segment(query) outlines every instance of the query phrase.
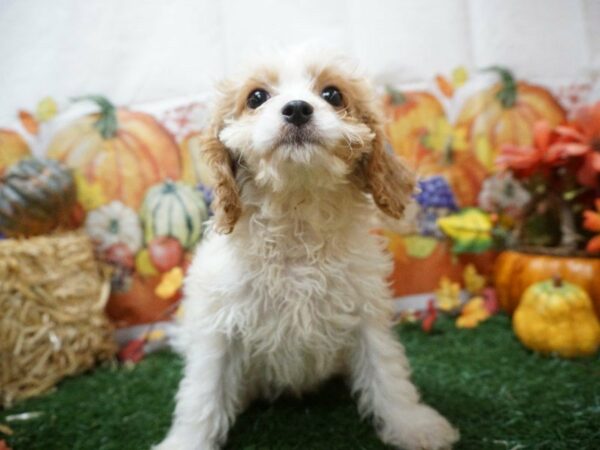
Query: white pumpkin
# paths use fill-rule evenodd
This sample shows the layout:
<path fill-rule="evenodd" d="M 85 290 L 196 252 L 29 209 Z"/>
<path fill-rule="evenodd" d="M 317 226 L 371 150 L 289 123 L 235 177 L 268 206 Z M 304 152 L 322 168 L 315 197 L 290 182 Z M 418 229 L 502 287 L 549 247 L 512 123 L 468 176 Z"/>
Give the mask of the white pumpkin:
<path fill-rule="evenodd" d="M 142 204 L 141 215 L 144 228 L 145 243 L 150 243 L 156 236 L 169 236 L 178 240 L 184 249 L 191 249 L 201 238 L 204 223 L 208 218 L 208 209 L 202 193 L 187 184 L 168 180 L 163 183 L 154 186 L 148 190 Z"/>
<path fill-rule="evenodd" d="M 135 211 L 119 201 L 112 201 L 112 202 L 89 212 L 86 219 L 85 225 L 86 231 L 101 251 L 105 250 L 115 244 L 120 243 L 125 244 L 134 255 L 142 247 L 142 230 L 139 218 Z"/>

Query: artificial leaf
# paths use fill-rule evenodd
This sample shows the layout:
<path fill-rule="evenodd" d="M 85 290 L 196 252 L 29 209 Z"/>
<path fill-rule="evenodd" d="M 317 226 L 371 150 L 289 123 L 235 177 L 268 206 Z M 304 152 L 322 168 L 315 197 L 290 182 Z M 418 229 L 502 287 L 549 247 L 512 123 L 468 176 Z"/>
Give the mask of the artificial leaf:
<path fill-rule="evenodd" d="M 437 75 L 435 78 L 436 85 L 437 85 L 443 95 L 449 98 L 453 96 L 454 92 L 454 88 L 452 84 L 447 78 L 442 75 Z"/>
<path fill-rule="evenodd" d="M 464 66 L 460 66 L 455 68 L 452 72 L 452 82 L 455 88 L 459 88 L 465 84 L 469 77 L 469 75 L 467 70 Z"/>
<path fill-rule="evenodd" d="M 437 319 L 437 310 L 435 306 L 435 302 L 434 299 L 430 299 L 428 303 L 426 311 L 424 312 L 424 316 L 421 324 L 422 330 L 427 333 L 431 332 L 435 323 Z"/>
<path fill-rule="evenodd" d="M 88 211 L 95 209 L 103 205 L 108 201 L 99 182 L 90 183 L 83 175 L 76 171 L 74 176 L 76 187 L 78 200 L 85 210 Z"/>
<path fill-rule="evenodd" d="M 35 117 L 30 113 L 28 111 L 20 110 L 18 114 L 19 115 L 19 119 L 23 127 L 31 134 L 36 135 L 39 130 L 39 125 Z"/>
<path fill-rule="evenodd" d="M 442 277 L 439 288 L 435 291 L 437 306 L 441 310 L 447 312 L 457 309 L 460 305 L 460 285 L 452 281 L 446 277 Z"/>
<path fill-rule="evenodd" d="M 453 241 L 453 250 L 456 253 L 473 252 L 481 252 L 490 248 L 493 243 L 491 231 L 492 231 L 492 222 L 489 215 L 476 208 L 467 208 L 458 213 L 437 219 L 438 227 Z"/>
<path fill-rule="evenodd" d="M 456 326 L 459 328 L 474 328 L 491 316 L 486 307 L 484 299 L 478 296 L 473 298 L 466 303 L 456 321 Z"/>
<path fill-rule="evenodd" d="M 491 315 L 497 314 L 500 310 L 500 306 L 498 301 L 496 292 L 494 288 L 489 287 L 484 289 L 482 295 L 484 299 L 485 307 L 490 314 Z"/>
<path fill-rule="evenodd" d="M 159 284 L 155 287 L 155 293 L 158 297 L 166 300 L 171 298 L 178 292 L 182 285 L 184 277 L 183 270 L 177 266 L 168 271 L 169 272 L 164 273 Z"/>
<path fill-rule="evenodd" d="M 465 268 L 463 272 L 463 280 L 465 288 L 469 293 L 474 295 L 479 294 L 486 285 L 486 281 L 485 277 L 479 274 L 477 270 L 473 264 L 468 264 Z"/>
<path fill-rule="evenodd" d="M 118 359 L 123 362 L 129 362 L 136 363 L 142 360 L 145 354 L 144 347 L 146 343 L 146 339 L 141 338 L 130 340 L 118 353 Z"/>

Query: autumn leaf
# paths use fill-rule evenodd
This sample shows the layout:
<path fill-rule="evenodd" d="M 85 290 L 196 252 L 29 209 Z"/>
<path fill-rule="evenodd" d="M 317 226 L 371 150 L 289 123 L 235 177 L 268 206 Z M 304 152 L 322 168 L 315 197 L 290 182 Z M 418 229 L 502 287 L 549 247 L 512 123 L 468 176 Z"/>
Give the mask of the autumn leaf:
<path fill-rule="evenodd" d="M 439 288 L 435 291 L 437 306 L 441 311 L 449 312 L 455 310 L 460 306 L 460 285 L 452 281 L 446 277 L 442 277 Z"/>
<path fill-rule="evenodd" d="M 145 354 L 144 347 L 146 343 L 146 339 L 141 338 L 130 340 L 118 353 L 118 359 L 123 362 L 129 362 L 136 363 L 142 360 Z"/>
<path fill-rule="evenodd" d="M 108 201 L 99 182 L 90 183 L 82 174 L 75 170 L 75 181 L 78 200 L 86 211 L 89 211 L 97 208 L 107 203 Z"/>
<path fill-rule="evenodd" d="M 183 270 L 177 266 L 168 271 L 169 272 L 164 273 L 159 284 L 155 287 L 155 294 L 160 298 L 165 300 L 169 299 L 175 295 L 179 290 L 182 286 L 184 277 Z"/>
<path fill-rule="evenodd" d="M 38 122 L 34 116 L 30 112 L 21 109 L 18 113 L 19 119 L 23 127 L 31 134 L 36 135 L 39 130 L 39 126 Z"/>
<path fill-rule="evenodd" d="M 39 121 L 44 122 L 49 120 L 56 116 L 58 111 L 58 107 L 56 102 L 53 98 L 48 96 L 44 98 L 37 104 L 36 113 L 36 117 Z"/>
<path fill-rule="evenodd" d="M 486 284 L 486 278 L 479 274 L 477 270 L 473 264 L 468 264 L 465 268 L 463 272 L 463 280 L 465 288 L 468 292 L 474 295 L 481 293 Z"/>
<path fill-rule="evenodd" d="M 424 313 L 424 317 L 422 321 L 421 326 L 422 330 L 427 333 L 431 332 L 435 323 L 437 319 L 437 310 L 435 306 L 435 302 L 434 299 L 430 299 L 428 303 L 426 311 Z"/>
<path fill-rule="evenodd" d="M 484 298 L 479 296 L 473 298 L 466 303 L 456 321 L 456 326 L 459 328 L 474 328 L 491 316 L 486 307 Z"/>

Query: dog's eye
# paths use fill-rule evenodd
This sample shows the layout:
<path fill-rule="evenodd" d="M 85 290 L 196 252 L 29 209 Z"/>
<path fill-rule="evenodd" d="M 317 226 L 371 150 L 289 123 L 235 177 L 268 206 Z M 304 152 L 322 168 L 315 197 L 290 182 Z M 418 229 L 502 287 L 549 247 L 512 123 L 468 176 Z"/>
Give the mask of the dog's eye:
<path fill-rule="evenodd" d="M 335 107 L 339 107 L 343 106 L 343 100 L 341 92 L 337 88 L 333 86 L 325 87 L 321 93 L 321 97 L 330 104 Z"/>
<path fill-rule="evenodd" d="M 252 109 L 256 109 L 257 108 L 268 100 L 270 96 L 268 92 L 263 89 L 256 89 L 250 93 L 247 99 L 247 106 Z"/>

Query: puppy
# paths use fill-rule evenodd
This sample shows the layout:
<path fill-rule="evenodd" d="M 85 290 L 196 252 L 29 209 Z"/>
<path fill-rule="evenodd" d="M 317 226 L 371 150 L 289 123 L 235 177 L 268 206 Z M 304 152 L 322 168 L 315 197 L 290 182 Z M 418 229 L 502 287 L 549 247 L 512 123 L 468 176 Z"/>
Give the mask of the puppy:
<path fill-rule="evenodd" d="M 409 365 L 402 347 L 390 329 L 391 300 L 386 277 L 393 267 L 381 238 L 368 232 L 375 206 L 391 217 L 400 218 L 415 186 L 413 174 L 385 150 L 381 115 L 373 89 L 346 59 L 307 49 L 288 52 L 257 65 L 240 79 L 222 83 L 212 122 L 204 136 L 203 153 L 214 173 L 215 215 L 207 235 L 199 246 L 185 282 L 185 297 L 177 344 L 185 359 L 184 375 L 179 388 L 172 427 L 157 450 L 212 450 L 221 447 L 237 414 L 257 396 L 273 399 L 285 391 L 297 394 L 314 388 L 334 374 L 345 374 L 357 399 L 361 414 L 373 417 L 380 437 L 385 442 L 403 449 L 448 449 L 459 435 L 441 415 L 419 401 L 419 394 L 409 378 Z"/>

